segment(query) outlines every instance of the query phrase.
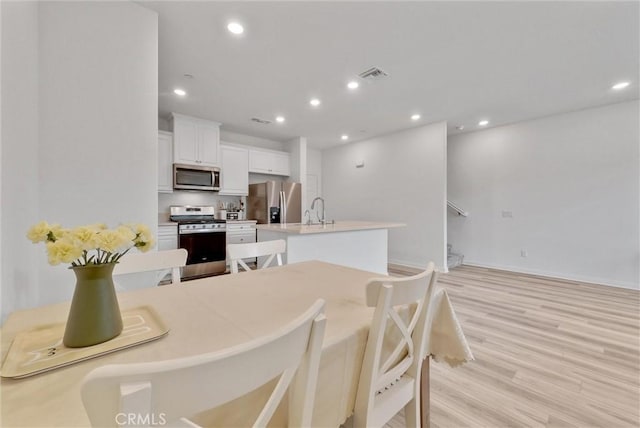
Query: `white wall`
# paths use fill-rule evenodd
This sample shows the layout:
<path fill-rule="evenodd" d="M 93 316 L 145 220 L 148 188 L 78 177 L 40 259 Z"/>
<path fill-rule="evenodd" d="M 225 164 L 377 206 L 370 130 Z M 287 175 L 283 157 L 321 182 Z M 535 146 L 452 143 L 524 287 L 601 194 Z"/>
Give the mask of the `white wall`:
<path fill-rule="evenodd" d="M 38 220 L 38 29 L 38 4 L 34 2 L 1 2 L 1 74 L 2 106 L 1 121 L 2 155 L 0 169 L 1 218 L 0 222 L 1 250 L 0 264 L 2 273 L 0 277 L 2 304 L 2 321 L 13 308 L 30 306 L 38 301 L 38 269 L 33 269 L 43 252 L 27 240 L 25 235 L 28 228 Z"/>
<path fill-rule="evenodd" d="M 449 141 L 448 190 L 450 199 L 471 213 L 468 218 L 450 216 L 448 238 L 457 251 L 464 254 L 466 263 L 639 289 L 639 116 L 638 101 L 570 113 L 452 137 Z M 512 211 L 512 218 L 502 218 L 502 211 Z M 525 250 L 529 256 L 521 258 L 521 250 Z"/>
<path fill-rule="evenodd" d="M 315 197 L 322 197 L 322 152 L 319 150 L 307 147 L 307 169 L 306 192 L 306 205 L 303 205 L 303 214 L 306 209 L 310 209 L 310 205 Z M 315 213 L 311 214 L 313 220 L 315 220 Z"/>
<path fill-rule="evenodd" d="M 322 154 L 322 188 L 326 203 L 327 218 L 338 220 L 367 220 L 406 223 L 406 227 L 391 229 L 389 233 L 389 262 L 424 268 L 429 261 L 433 261 L 441 269 L 445 269 L 446 261 L 446 155 L 447 139 L 445 121 L 326 150 Z M 364 168 L 356 168 L 356 162 L 364 161 Z"/>
<path fill-rule="evenodd" d="M 290 154 L 290 177 L 291 181 L 300 182 L 303 174 L 306 174 L 306 138 L 296 138 L 287 142 L 287 150 Z"/>
<path fill-rule="evenodd" d="M 38 8 L 3 15 L 3 34 L 6 22 L 22 17 L 27 21 L 16 21 L 13 31 L 17 37 L 2 41 L 3 79 L 11 79 L 11 72 L 23 74 L 8 85 L 3 84 L 3 119 L 8 120 L 13 115 L 20 116 L 15 128 L 3 136 L 3 164 L 2 175 L 11 178 L 11 183 L 2 182 L 4 188 L 20 188 L 21 195 L 3 194 L 3 232 L 13 228 L 8 234 L 3 234 L 2 247 L 14 249 L 13 259 L 21 258 L 20 249 L 30 244 L 25 237 L 28 226 L 41 219 L 71 226 L 100 221 L 114 226 L 121 222 L 143 222 L 155 229 L 157 218 L 157 66 L 157 14 L 130 2 L 41 2 L 25 6 Z M 15 268 L 13 260 L 3 257 L 3 316 L 14 309 L 70 299 L 75 282 L 73 274 L 64 266 L 51 267 L 47 264 L 43 246 L 39 244 L 34 262 L 20 260 Z M 24 284 L 24 277 L 34 273 L 36 291 L 23 299 L 16 296 L 17 290 L 28 290 L 34 282 L 30 279 Z M 20 94 L 4 91 L 13 85 L 19 85 Z M 19 6 L 2 2 L 3 12 Z M 19 62 L 4 66 L 13 53 Z M 14 296 L 6 303 L 4 296 Z M 20 272 L 24 265 L 28 272 Z"/>
<path fill-rule="evenodd" d="M 2 268 L 2 260 L 3 254 L 2 250 L 3 224 L 3 219 L 2 210 L 0 209 L 0 323 L 4 323 L 4 319 L 1 315 L 4 311 L 2 309 L 1 293 L 2 285 L 2 280 L 4 272 Z M 4 193 L 2 190 L 2 174 L 3 169 L 2 165 L 3 161 L 2 152 L 2 134 L 3 130 L 2 125 L 2 98 L 0 95 L 0 205 L 1 207 L 4 201 L 3 197 Z M 2 24 L 2 6 L 0 3 L 0 52 L 2 52 L 2 29 L 5 28 Z M 2 91 L 2 62 L 0 59 L 0 94 Z"/>
<path fill-rule="evenodd" d="M 306 187 L 307 179 L 307 142 L 305 137 L 297 137 L 287 142 L 288 150 L 290 154 L 290 163 L 291 171 L 290 176 L 285 180 L 288 181 L 301 183 L 301 199 L 300 214 L 302 220 L 307 204 L 307 191 Z"/>

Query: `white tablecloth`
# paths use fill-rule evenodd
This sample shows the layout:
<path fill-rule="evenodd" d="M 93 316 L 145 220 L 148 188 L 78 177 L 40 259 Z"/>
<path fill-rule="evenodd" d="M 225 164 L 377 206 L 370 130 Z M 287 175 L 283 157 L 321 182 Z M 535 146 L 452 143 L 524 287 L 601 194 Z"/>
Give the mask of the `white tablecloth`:
<path fill-rule="evenodd" d="M 144 289 L 118 294 L 122 309 L 146 304 L 153 306 L 171 330 L 168 336 L 157 341 L 33 377 L 21 380 L 1 379 L 1 426 L 88 426 L 88 420 L 80 399 L 80 384 L 85 375 L 96 367 L 106 364 L 162 360 L 224 349 L 269 333 L 298 316 L 318 298 L 325 298 L 327 322 L 313 420 L 313 426 L 338 426 L 352 414 L 363 353 L 373 310 L 365 306 L 365 285 L 369 278 L 380 275 L 316 261 L 187 282 L 180 285 Z M 456 364 L 473 358 L 445 292 L 440 290 L 432 301 L 433 309 L 432 331 L 429 349 L 435 358 Z M 11 340 L 17 332 L 42 324 L 65 321 L 69 306 L 65 303 L 12 313 L 4 325 L 2 333 L 2 354 L 4 358 Z M 240 426 L 248 424 L 243 418 L 254 401 L 231 404 L 224 413 L 224 426 Z"/>
<path fill-rule="evenodd" d="M 473 360 L 474 358 L 450 301 L 446 290 L 440 288 L 435 293 L 429 309 L 429 316 L 428 320 L 430 327 L 429 339 L 427 345 L 427 354 L 431 354 L 436 362 L 445 362 L 451 366 L 455 367 L 465 362 Z"/>

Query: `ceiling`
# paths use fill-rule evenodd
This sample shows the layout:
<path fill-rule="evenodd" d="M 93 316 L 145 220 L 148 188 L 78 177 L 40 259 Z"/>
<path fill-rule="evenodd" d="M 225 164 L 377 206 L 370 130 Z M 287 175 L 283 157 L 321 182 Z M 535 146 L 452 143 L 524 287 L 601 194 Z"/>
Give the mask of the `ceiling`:
<path fill-rule="evenodd" d="M 351 142 L 437 121 L 448 121 L 449 134 L 479 129 L 478 120 L 489 119 L 489 127 L 638 98 L 639 54 L 639 2 L 218 2 L 160 1 L 139 3 L 159 13 L 159 114 L 165 118 L 173 111 L 221 122 L 226 130 L 281 141 L 306 136 L 309 146 L 321 149 L 341 144 L 341 134 L 348 134 Z M 387 78 L 373 82 L 362 81 L 357 91 L 347 90 L 346 83 L 374 65 L 389 73 Z M 245 33 L 236 37 L 225 28 L 232 19 L 244 24 Z M 625 79 L 632 84 L 624 91 L 613 91 L 610 86 Z M 309 105 L 310 97 L 318 97 L 322 103 L 318 108 Z M 254 117 L 273 121 L 268 126 L 250 121 Z M 187 97 L 175 96 L 173 88 L 185 88 Z M 275 115 L 284 115 L 285 123 L 275 123 Z M 409 118 L 415 112 L 422 116 L 417 122 Z"/>

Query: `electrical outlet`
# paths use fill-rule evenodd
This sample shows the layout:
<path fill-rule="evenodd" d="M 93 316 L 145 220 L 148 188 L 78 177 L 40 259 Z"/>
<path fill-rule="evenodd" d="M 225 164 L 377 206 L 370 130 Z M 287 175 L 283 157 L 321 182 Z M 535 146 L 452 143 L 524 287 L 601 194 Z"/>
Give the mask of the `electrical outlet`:
<path fill-rule="evenodd" d="M 502 212 L 502 217 L 505 218 L 512 218 L 513 216 L 513 215 L 512 211 L 508 211 L 504 210 Z"/>
<path fill-rule="evenodd" d="M 524 258 L 528 257 L 528 253 L 527 250 L 523 249 L 521 251 L 521 257 L 525 257 Z"/>

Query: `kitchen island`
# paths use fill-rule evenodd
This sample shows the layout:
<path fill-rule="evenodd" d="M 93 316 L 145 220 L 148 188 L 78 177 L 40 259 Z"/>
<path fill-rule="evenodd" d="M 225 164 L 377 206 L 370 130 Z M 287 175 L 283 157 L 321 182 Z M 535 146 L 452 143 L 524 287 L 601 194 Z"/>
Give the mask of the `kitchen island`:
<path fill-rule="evenodd" d="M 388 229 L 406 225 L 399 223 L 373 222 L 366 221 L 337 221 L 333 223 L 321 224 L 257 224 L 257 242 L 284 239 L 288 245 L 283 258 L 286 263 L 292 263 L 313 260 L 318 260 L 387 275 L 388 251 Z M 259 266 L 262 261 L 258 260 Z"/>

